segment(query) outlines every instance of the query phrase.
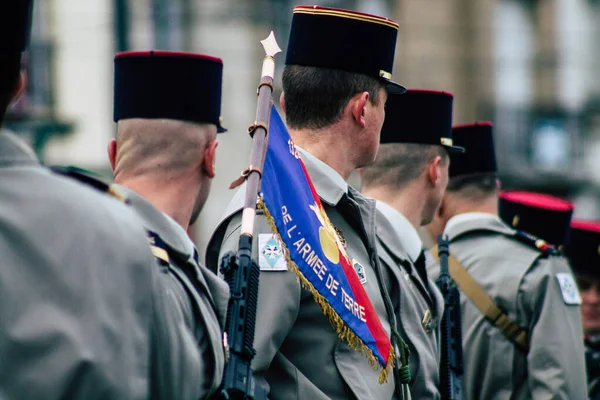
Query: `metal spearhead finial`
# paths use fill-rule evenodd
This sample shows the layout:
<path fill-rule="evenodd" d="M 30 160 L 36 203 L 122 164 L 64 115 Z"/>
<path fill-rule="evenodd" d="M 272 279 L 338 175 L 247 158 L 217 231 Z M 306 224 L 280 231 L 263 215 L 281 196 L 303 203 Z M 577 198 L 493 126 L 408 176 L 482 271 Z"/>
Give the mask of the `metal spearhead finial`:
<path fill-rule="evenodd" d="M 262 40 L 261 43 L 266 53 L 266 55 L 272 57 L 281 52 L 281 48 L 278 45 L 275 37 L 273 31 L 271 31 L 269 35 L 266 39 Z"/>

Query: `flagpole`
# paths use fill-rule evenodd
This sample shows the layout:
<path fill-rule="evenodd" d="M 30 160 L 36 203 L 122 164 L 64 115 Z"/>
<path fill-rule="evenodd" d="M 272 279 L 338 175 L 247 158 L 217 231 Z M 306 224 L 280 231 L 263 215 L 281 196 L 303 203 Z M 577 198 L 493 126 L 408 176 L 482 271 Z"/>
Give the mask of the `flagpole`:
<path fill-rule="evenodd" d="M 258 101 L 255 121 L 247 130 L 252 138 L 250 164 L 230 187 L 235 187 L 246 181 L 245 199 L 239 243 L 237 253 L 229 252 L 222 258 L 220 270 L 229 286 L 231 295 L 228 305 L 225 333 L 223 338 L 226 360 L 222 386 L 220 394 L 222 399 L 233 400 L 241 399 L 248 400 L 261 400 L 267 398 L 265 389 L 256 384 L 251 367 L 251 362 L 255 355 L 254 340 L 260 269 L 252 257 L 252 248 L 254 224 L 256 213 L 257 198 L 259 193 L 266 150 L 271 108 L 275 65 L 274 56 L 281 51 L 272 31 L 269 36 L 261 42 L 266 54 L 262 64 L 261 81 L 258 87 Z"/>
<path fill-rule="evenodd" d="M 275 68 L 274 56 L 281 51 L 275 39 L 272 31 L 269 36 L 261 42 L 266 54 L 263 61 L 261 82 L 258 88 L 258 102 L 255 121 L 249 128 L 249 132 L 253 139 L 250 165 L 243 173 L 246 177 L 247 183 L 245 200 L 242 218 L 241 235 L 245 235 L 252 236 L 256 211 L 256 204 L 257 198 L 260 188 L 266 145 L 271 106 L 271 97 L 273 90 L 273 80 Z"/>

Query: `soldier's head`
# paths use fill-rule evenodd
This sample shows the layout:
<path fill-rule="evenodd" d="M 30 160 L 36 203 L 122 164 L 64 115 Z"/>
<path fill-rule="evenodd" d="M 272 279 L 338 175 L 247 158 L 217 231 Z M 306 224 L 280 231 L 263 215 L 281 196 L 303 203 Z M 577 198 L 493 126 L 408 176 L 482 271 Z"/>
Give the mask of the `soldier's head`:
<path fill-rule="evenodd" d="M 421 211 L 419 224 L 424 225 L 429 223 L 433 217 L 448 183 L 449 152 L 462 152 L 462 148 L 453 145 L 451 131 L 453 97 L 451 93 L 411 89 L 401 95 L 391 95 L 388 100 L 385 122 L 381 134 L 381 145 L 375 162 L 361 171 L 362 189 L 365 194 L 385 201 L 395 198 L 419 203 Z"/>
<path fill-rule="evenodd" d="M 596 334 L 600 333 L 600 221 L 580 221 L 572 221 L 569 241 L 565 251 L 576 278 L 582 302 L 581 306 L 583 329 L 586 334 Z"/>
<path fill-rule="evenodd" d="M 486 121 L 454 126 L 452 130 L 452 137 L 455 145 L 465 148 L 465 154 L 450 154 L 449 182 L 439 207 L 432 221 L 427 227 L 431 237 L 436 238 L 442 233 L 448 220 L 461 213 L 473 211 L 483 211 L 497 214 L 497 209 L 499 182 L 496 173 L 497 168 L 493 140 L 492 123 Z"/>
<path fill-rule="evenodd" d="M 0 45 L 0 125 L 2 124 L 6 110 L 11 102 L 19 95 L 24 86 L 24 79 L 21 73 L 21 56 L 26 47 L 30 32 L 33 0 L 13 0 L 9 1 L 3 1 L 0 5 Z"/>
<path fill-rule="evenodd" d="M 168 52 L 128 52 L 118 54 L 115 58 L 114 120 L 118 123 L 116 140 L 111 141 L 108 151 L 116 182 L 138 190 L 145 185 L 144 196 L 156 194 L 163 187 L 163 195 L 180 197 L 182 205 L 193 203 L 190 224 L 195 221 L 209 195 L 211 182 L 215 175 L 215 165 L 217 142 L 217 132 L 223 132 L 220 114 L 223 64 L 220 59 L 203 55 Z M 174 185 L 184 187 L 185 193 L 168 193 L 168 188 Z"/>
<path fill-rule="evenodd" d="M 389 19 L 351 11 L 315 6 L 296 6 L 294 12 L 283 77 L 283 93 L 281 101 L 291 133 L 300 131 L 316 140 L 337 125 L 343 133 L 344 142 L 354 143 L 350 155 L 357 167 L 373 162 L 379 142 L 379 134 L 384 118 L 387 93 L 404 91 L 403 87 L 391 81 L 398 24 Z"/>

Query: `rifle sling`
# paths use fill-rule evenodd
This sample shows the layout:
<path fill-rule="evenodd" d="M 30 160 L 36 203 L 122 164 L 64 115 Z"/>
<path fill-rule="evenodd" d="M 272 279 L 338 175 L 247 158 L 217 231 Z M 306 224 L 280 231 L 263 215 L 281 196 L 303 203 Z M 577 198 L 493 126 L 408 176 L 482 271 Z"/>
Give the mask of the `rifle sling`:
<path fill-rule="evenodd" d="M 487 321 L 499 329 L 507 339 L 511 341 L 519 350 L 527 354 L 529 350 L 529 337 L 527 331 L 522 328 L 502 311 L 485 291 L 475 280 L 466 269 L 454 255 L 450 253 L 448 259 L 448 263 L 449 273 L 459 288 L 484 315 Z M 439 264 L 438 248 L 435 246 L 429 251 Z"/>

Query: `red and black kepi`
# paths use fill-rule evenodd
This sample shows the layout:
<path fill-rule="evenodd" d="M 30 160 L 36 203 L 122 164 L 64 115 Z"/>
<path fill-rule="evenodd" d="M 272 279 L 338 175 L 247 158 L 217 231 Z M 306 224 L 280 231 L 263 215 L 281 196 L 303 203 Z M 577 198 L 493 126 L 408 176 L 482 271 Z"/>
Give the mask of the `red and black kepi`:
<path fill-rule="evenodd" d="M 442 146 L 452 153 L 464 153 L 464 148 L 454 145 L 452 135 L 452 122 L 453 94 L 448 92 L 420 89 L 409 89 L 402 95 L 392 94 L 387 97 L 385 121 L 382 128 L 380 140 L 380 144 L 393 143 L 407 143 L 433 145 L 438 145 Z"/>
<path fill-rule="evenodd" d="M 380 79 L 386 82 L 388 93 L 403 93 L 405 88 L 392 80 L 392 74 L 398 29 L 398 23 L 388 18 L 347 10 L 317 6 L 294 6 L 292 24 L 286 54 L 286 65 L 297 65 L 333 69 L 362 74 Z"/>
<path fill-rule="evenodd" d="M 600 279 L 600 221 L 594 221 L 574 220 L 571 225 L 570 237 L 565 252 L 569 259 L 572 268 L 576 274 L 589 276 Z"/>
<path fill-rule="evenodd" d="M 465 153 L 457 156 L 452 153 L 449 171 L 450 178 L 454 177 L 477 174 L 496 173 L 497 169 L 493 137 L 493 130 L 492 123 L 488 121 L 479 121 L 473 123 L 457 125 L 452 128 L 452 133 L 453 145 L 465 148 Z"/>
<path fill-rule="evenodd" d="M 125 52 L 116 54 L 114 64 L 114 121 L 132 118 L 161 119 L 169 119 L 217 125 L 218 132 L 227 131 L 222 127 L 221 110 L 222 82 L 223 63 L 221 59 L 206 55 L 176 52 L 155 51 L 145 52 Z"/>
<path fill-rule="evenodd" d="M 571 220 L 574 208 L 574 204 L 568 200 L 544 194 L 524 191 L 502 191 L 499 197 L 499 214 L 501 219 L 515 229 L 527 232 L 557 247 L 563 247 L 568 240 Z"/>
<path fill-rule="evenodd" d="M 31 27 L 33 4 L 33 0 L 4 0 L 0 2 L 0 39 L 0 55 L 9 55 L 18 54 L 26 49 L 29 39 Z"/>

